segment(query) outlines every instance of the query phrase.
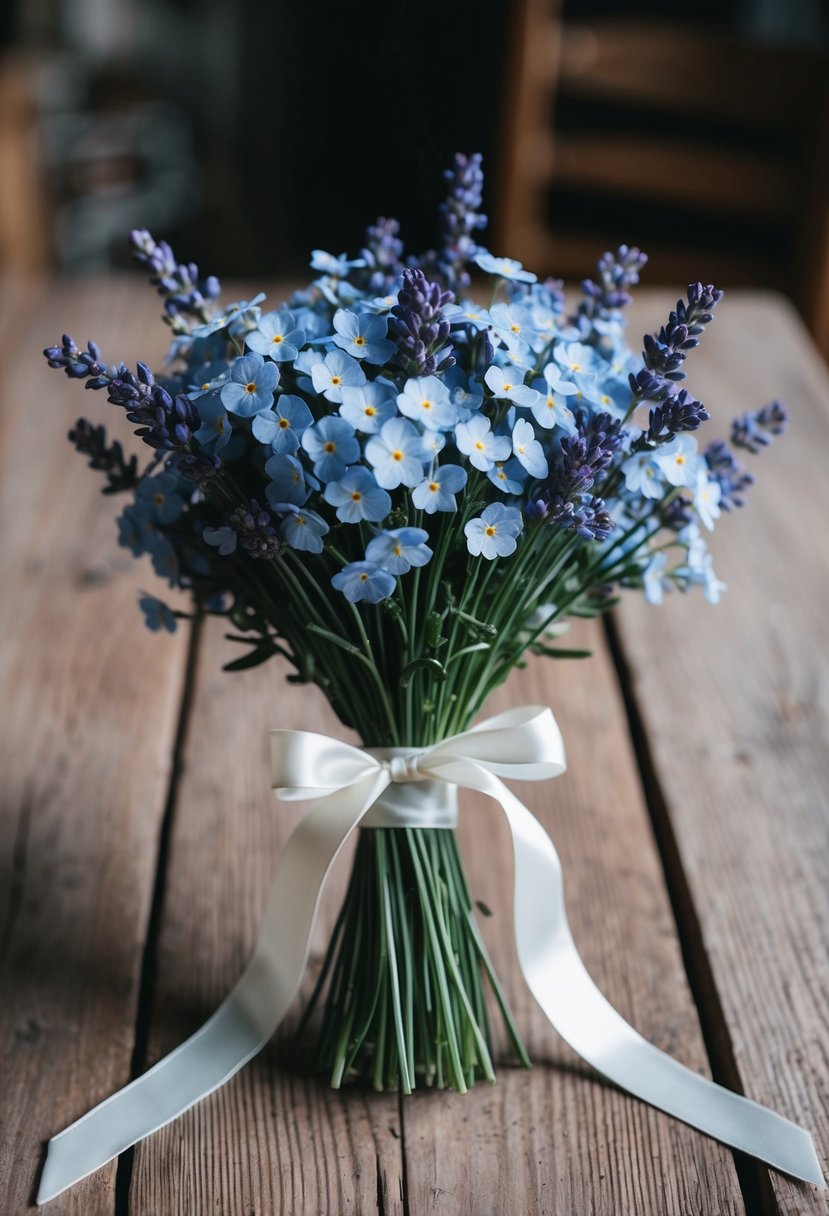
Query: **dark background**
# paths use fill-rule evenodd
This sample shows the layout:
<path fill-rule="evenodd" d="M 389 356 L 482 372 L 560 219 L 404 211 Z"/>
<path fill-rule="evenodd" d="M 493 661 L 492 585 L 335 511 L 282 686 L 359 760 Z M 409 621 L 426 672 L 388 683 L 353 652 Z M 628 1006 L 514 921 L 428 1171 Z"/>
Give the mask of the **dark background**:
<path fill-rule="evenodd" d="M 494 219 L 493 252 L 512 255 L 512 234 L 497 226 L 510 165 L 506 134 L 516 95 L 515 31 L 524 11 L 546 12 L 566 30 L 613 31 L 622 18 L 643 30 L 658 28 L 674 39 L 673 62 L 681 58 L 688 34 L 762 50 L 783 82 L 799 74 L 800 56 L 819 81 L 829 42 L 829 14 L 821 0 L 706 0 L 682 9 L 661 3 L 568 0 L 564 3 L 366 0 L 357 5 L 248 0 L 5 0 L 0 57 L 0 166 L 4 197 L 0 215 L 0 265 L 86 274 L 129 264 L 125 235 L 139 225 L 171 240 L 179 254 L 220 275 L 266 282 L 276 276 L 305 278 L 311 248 L 357 254 L 367 225 L 379 215 L 398 217 L 408 252 L 420 252 L 434 244 L 442 174 L 456 151 L 482 152 L 486 174 L 485 209 Z M 720 270 L 714 252 L 727 251 L 726 278 L 778 288 L 798 298 L 795 269 L 804 221 L 794 206 L 769 216 L 697 198 L 689 205 L 677 180 L 676 198 L 644 176 L 636 185 L 597 181 L 549 180 L 542 220 L 556 239 L 564 278 L 586 274 L 602 249 L 623 240 L 657 250 L 648 271 L 652 284 L 683 278 L 682 250 L 691 251 L 700 278 Z M 692 148 L 711 142 L 731 156 L 791 157 L 781 172 L 798 180 L 791 197 L 811 191 L 826 168 L 814 159 L 821 97 L 809 93 L 795 128 L 733 122 L 704 102 L 716 81 L 707 79 L 704 64 L 688 89 L 688 112 L 551 85 L 550 126 L 554 141 L 599 135 L 630 140 L 690 138 Z M 766 84 L 760 71 L 740 102 L 751 120 L 752 88 L 760 100 Z M 628 66 L 633 86 L 642 70 L 634 52 Z M 669 58 L 658 69 L 667 81 L 673 66 Z"/>

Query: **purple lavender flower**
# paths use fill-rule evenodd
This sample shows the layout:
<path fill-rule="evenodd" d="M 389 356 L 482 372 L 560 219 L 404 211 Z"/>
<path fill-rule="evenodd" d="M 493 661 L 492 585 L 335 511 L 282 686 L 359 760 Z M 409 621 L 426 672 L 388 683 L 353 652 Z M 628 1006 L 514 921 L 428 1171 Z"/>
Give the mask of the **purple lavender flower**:
<path fill-rule="evenodd" d="M 601 472 L 609 466 L 622 440 L 621 422 L 603 411 L 588 418 L 581 409 L 576 416 L 578 431 L 576 435 L 563 438 L 560 445 L 561 457 L 554 469 L 551 480 L 555 491 L 567 500 L 590 489 Z"/>
<path fill-rule="evenodd" d="M 732 427 L 731 441 L 733 445 L 755 454 L 762 448 L 769 445 L 775 437 L 783 434 L 789 422 L 789 411 L 780 401 L 774 401 L 757 410 L 749 412 L 734 420 Z"/>
<path fill-rule="evenodd" d="M 746 471 L 730 450 L 725 442 L 719 440 L 711 443 L 704 452 L 704 457 L 710 478 L 719 482 L 721 493 L 719 504 L 721 508 L 727 510 L 744 505 L 743 493 L 754 481 L 753 475 Z"/>
<path fill-rule="evenodd" d="M 668 443 L 679 433 L 696 430 L 703 421 L 707 421 L 711 417 L 702 403 L 694 399 L 687 390 L 682 389 L 677 393 L 670 394 L 663 399 L 662 403 L 651 409 L 649 417 L 649 428 L 646 434 L 648 443 Z"/>
<path fill-rule="evenodd" d="M 380 217 L 366 231 L 366 245 L 361 251 L 361 257 L 366 264 L 366 288 L 378 295 L 386 295 L 396 283 L 403 269 L 401 262 L 403 251 L 403 243 L 399 238 L 400 225 L 396 219 Z"/>
<path fill-rule="evenodd" d="M 560 493 L 541 497 L 528 504 L 527 513 L 530 518 L 545 521 L 566 530 L 571 529 L 586 539 L 603 540 L 607 538 L 615 525 L 602 499 L 586 493 L 567 500 Z"/>
<path fill-rule="evenodd" d="M 421 269 L 404 268 L 397 302 L 393 308 L 389 323 L 389 336 L 396 344 L 398 349 L 397 360 L 402 371 L 409 377 L 432 375 L 446 370 L 455 363 L 449 343 L 450 323 L 440 314 L 443 308 L 455 300 L 452 291 L 443 291 L 438 284 L 429 282 Z"/>
<path fill-rule="evenodd" d="M 585 298 L 579 306 L 579 316 L 594 320 L 610 320 L 631 301 L 629 288 L 639 283 L 639 273 L 649 259 L 636 247 L 629 247 L 623 244 L 614 253 L 605 252 L 598 262 L 599 282 L 588 279 L 583 280 L 581 287 Z"/>
<path fill-rule="evenodd" d="M 235 532 L 239 546 L 253 558 L 270 560 L 279 555 L 284 546 L 279 539 L 273 519 L 269 511 L 259 505 L 256 499 L 251 498 L 248 504 L 237 507 L 226 519 L 226 526 Z"/>
<path fill-rule="evenodd" d="M 487 217 L 480 212 L 484 179 L 481 166 L 482 158 L 478 152 L 468 157 L 459 153 L 454 156 L 453 167 L 444 171 L 443 175 L 449 186 L 446 199 L 439 207 L 441 225 L 442 247 L 438 257 L 438 267 L 446 283 L 451 289 L 467 289 L 471 279 L 465 267 L 479 249 L 472 235 L 486 226 Z"/>
<path fill-rule="evenodd" d="M 705 327 L 712 319 L 714 309 L 724 293 L 711 285 L 705 286 L 698 282 L 688 286 L 688 303 L 681 299 L 677 303 L 676 310 L 671 312 L 667 323 L 654 335 L 645 335 L 643 357 L 645 368 L 636 375 L 630 374 L 630 385 L 634 396 L 641 399 L 662 400 L 672 393 L 672 383 L 683 380 L 686 374 L 682 368 L 687 352 L 697 346 Z"/>
<path fill-rule="evenodd" d="M 108 445 L 104 426 L 95 426 L 86 419 L 80 418 L 67 436 L 78 452 L 88 457 L 89 467 L 106 473 L 107 481 L 101 492 L 105 494 L 112 494 L 133 488 L 137 482 L 137 458 L 134 454 L 129 459 L 125 458 L 121 444 L 117 440 Z"/>
<path fill-rule="evenodd" d="M 214 275 L 200 280 L 197 266 L 192 263 L 179 265 L 169 244 L 164 241 L 157 242 L 147 230 L 137 229 L 130 234 L 130 243 L 136 261 L 150 272 L 150 280 L 164 300 L 165 319 L 177 333 L 187 333 L 194 327 L 208 322 L 213 314 L 212 303 L 219 295 L 221 288 L 218 280 Z"/>

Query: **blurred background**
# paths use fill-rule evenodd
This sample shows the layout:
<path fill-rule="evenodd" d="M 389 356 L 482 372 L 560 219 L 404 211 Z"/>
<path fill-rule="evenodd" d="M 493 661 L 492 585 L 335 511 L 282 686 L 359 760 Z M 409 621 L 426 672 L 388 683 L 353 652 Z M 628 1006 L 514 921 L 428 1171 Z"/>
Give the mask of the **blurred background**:
<path fill-rule="evenodd" d="M 829 355 L 829 15 L 823 0 L 701 0 L 686 9 L 655 0 L 625 3 L 595 0 L 382 1 L 317 6 L 252 0 L 0 0 L 0 269 L 83 275 L 128 266 L 127 232 L 146 226 L 208 272 L 258 282 L 305 279 L 311 248 L 356 254 L 367 225 L 380 215 L 398 217 L 408 251 L 421 252 L 434 244 L 442 173 L 456 151 L 483 153 L 490 227 L 483 239 L 495 253 L 517 257 L 537 272 L 576 281 L 591 271 L 601 251 L 625 241 L 648 251 L 647 284 L 683 287 L 690 280 L 774 288 L 794 300 L 824 355 Z"/>

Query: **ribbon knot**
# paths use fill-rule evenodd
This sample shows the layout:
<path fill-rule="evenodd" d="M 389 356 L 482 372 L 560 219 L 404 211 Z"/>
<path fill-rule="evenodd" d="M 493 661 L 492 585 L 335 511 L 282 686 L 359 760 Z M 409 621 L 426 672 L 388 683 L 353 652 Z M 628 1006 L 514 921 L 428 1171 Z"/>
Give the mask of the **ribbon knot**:
<path fill-rule="evenodd" d="M 416 750 L 410 755 L 399 752 L 389 757 L 387 762 L 389 774 L 393 783 L 406 783 L 427 780 L 419 770 L 418 765 L 423 752 Z"/>

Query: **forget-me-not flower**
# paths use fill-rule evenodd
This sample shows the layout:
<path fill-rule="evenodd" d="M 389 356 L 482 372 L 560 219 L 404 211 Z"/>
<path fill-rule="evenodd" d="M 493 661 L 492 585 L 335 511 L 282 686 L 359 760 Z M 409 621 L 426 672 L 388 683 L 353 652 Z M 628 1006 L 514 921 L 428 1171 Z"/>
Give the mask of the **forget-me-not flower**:
<path fill-rule="evenodd" d="M 361 258 L 349 260 L 344 253 L 338 256 L 333 255 L 323 250 L 313 249 L 310 264 L 311 268 L 322 272 L 333 277 L 343 277 L 347 275 L 349 270 L 353 268 L 362 268 L 366 265 L 365 260 Z"/>
<path fill-rule="evenodd" d="M 366 550 L 366 559 L 394 576 L 404 575 L 413 567 L 421 567 L 427 564 L 433 555 L 433 551 L 427 546 L 428 534 L 424 529 L 405 527 L 379 533 L 369 543 Z"/>
<path fill-rule="evenodd" d="M 378 486 L 374 477 L 364 466 L 356 465 L 347 469 L 341 478 L 326 485 L 323 496 L 328 503 L 336 507 L 336 513 L 339 520 L 346 523 L 357 523 L 363 520 L 378 522 L 385 518 L 391 510 L 392 504 L 389 494 Z"/>
<path fill-rule="evenodd" d="M 365 450 L 366 458 L 373 466 L 377 483 L 385 489 L 393 489 L 401 485 L 412 487 L 418 484 L 423 474 L 422 444 L 420 431 L 405 418 L 393 418 L 383 424 L 379 432 L 368 440 Z"/>
<path fill-rule="evenodd" d="M 329 482 L 340 478 L 348 465 L 355 463 L 360 457 L 360 448 L 354 429 L 348 421 L 335 415 L 327 415 L 304 431 L 300 443 L 312 460 L 315 475 L 323 482 Z"/>
<path fill-rule="evenodd" d="M 236 531 L 230 526 L 224 525 L 218 528 L 204 527 L 202 534 L 203 540 L 209 545 L 216 548 L 220 556 L 228 556 L 236 551 L 238 538 Z"/>
<path fill-rule="evenodd" d="M 671 486 L 691 486 L 696 483 L 698 470 L 703 458 L 698 454 L 696 438 L 687 434 L 679 434 L 671 441 L 656 449 L 653 454 L 653 460 Z"/>
<path fill-rule="evenodd" d="M 241 417 L 250 418 L 272 405 L 274 391 L 279 379 L 279 370 L 273 362 L 266 362 L 258 353 L 251 353 L 235 359 L 230 369 L 230 379 L 222 385 L 220 392 L 222 403 L 227 410 Z"/>
<path fill-rule="evenodd" d="M 515 423 L 512 433 L 513 452 L 516 458 L 532 477 L 538 479 L 545 479 L 548 474 L 548 465 L 542 446 L 536 438 L 532 425 L 524 419 L 520 419 Z"/>
<path fill-rule="evenodd" d="M 175 522 L 181 515 L 184 508 L 184 500 L 179 492 L 180 483 L 178 475 L 173 472 L 163 472 L 155 476 L 141 478 L 135 489 L 135 510 L 150 521 L 164 525 Z"/>
<path fill-rule="evenodd" d="M 642 584 L 645 597 L 648 602 L 654 605 L 658 605 L 662 603 L 665 591 L 671 589 L 671 581 L 665 574 L 668 559 L 665 551 L 655 553 L 643 573 Z"/>
<path fill-rule="evenodd" d="M 176 631 L 177 623 L 174 613 L 164 602 L 148 594 L 142 594 L 139 600 L 139 606 L 144 616 L 145 625 L 153 632 L 158 632 L 164 629 L 171 633 Z"/>
<path fill-rule="evenodd" d="M 302 506 L 311 491 L 306 481 L 306 476 L 302 466 L 296 458 L 286 453 L 272 455 L 265 465 L 265 473 L 271 479 L 266 489 L 266 495 L 271 506 L 279 502 L 286 502 Z"/>
<path fill-rule="evenodd" d="M 487 477 L 494 485 L 505 493 L 512 494 L 522 493 L 523 487 L 523 480 L 526 476 L 526 472 L 519 460 L 513 457 L 506 462 L 498 462 L 487 472 Z"/>
<path fill-rule="evenodd" d="M 487 273 L 515 282 L 534 283 L 538 277 L 533 273 L 524 269 L 521 263 L 517 260 L 505 257 L 496 257 L 484 250 L 479 250 L 472 259 L 476 265 Z"/>
<path fill-rule="evenodd" d="M 531 409 L 532 416 L 542 428 L 550 430 L 558 426 L 569 436 L 575 436 L 578 429 L 574 414 L 567 404 L 568 398 L 559 395 L 558 391 L 550 387 L 546 380 L 539 379 L 534 382 L 533 387 L 537 389 L 539 393 L 538 399 Z"/>
<path fill-rule="evenodd" d="M 452 402 L 449 389 L 438 377 L 431 375 L 408 379 L 403 390 L 397 397 L 397 403 L 400 413 L 404 416 L 418 421 L 428 429 L 439 430 L 453 426 L 457 419 L 457 411 Z"/>
<path fill-rule="evenodd" d="M 371 603 L 378 603 L 392 595 L 395 588 L 395 579 L 391 574 L 369 561 L 358 561 L 350 563 L 332 577 L 331 582 L 335 589 L 342 591 L 348 601 L 352 603 L 363 601 Z"/>
<path fill-rule="evenodd" d="M 320 554 L 323 549 L 322 537 L 329 532 L 329 527 L 317 513 L 309 509 L 286 502 L 272 504 L 275 511 L 284 515 L 280 528 L 280 535 L 292 549 Z"/>
<path fill-rule="evenodd" d="M 523 377 L 515 375 L 511 368 L 504 369 L 493 363 L 487 370 L 484 377 L 485 382 L 496 399 L 507 399 L 519 406 L 531 408 L 538 402 L 539 394 L 536 390 L 523 384 Z"/>
<path fill-rule="evenodd" d="M 595 349 L 579 342 L 564 342 L 556 345 L 553 354 L 554 359 L 572 379 L 576 374 L 592 375 L 597 373 L 604 362 L 598 354 Z"/>
<path fill-rule="evenodd" d="M 387 337 L 388 321 L 386 317 L 367 313 L 358 314 L 344 309 L 339 309 L 334 313 L 333 322 L 335 332 L 334 341 L 336 345 L 358 360 L 364 359 L 367 363 L 381 365 L 387 362 L 395 351 L 396 347 Z"/>
<path fill-rule="evenodd" d="M 329 352 L 322 361 L 312 364 L 311 375 L 314 391 L 322 394 L 331 402 L 339 405 L 342 401 L 343 388 L 350 386 L 363 386 L 366 382 L 366 375 L 358 362 L 340 349 Z"/>
<path fill-rule="evenodd" d="M 708 530 L 714 530 L 714 522 L 721 514 L 720 502 L 722 495 L 722 488 L 720 482 L 713 478 L 709 478 L 704 467 L 698 469 L 693 496 L 693 505 L 701 521 Z"/>
<path fill-rule="evenodd" d="M 252 432 L 256 439 L 263 444 L 270 445 L 274 453 L 291 453 L 299 448 L 303 432 L 313 423 L 313 416 L 306 402 L 301 398 L 294 395 L 284 394 L 278 397 L 273 408 L 256 415 L 252 422 Z"/>
<path fill-rule="evenodd" d="M 457 509 L 454 495 L 462 490 L 467 480 L 467 473 L 461 466 L 447 464 L 436 469 L 413 489 L 412 496 L 413 506 L 430 514 L 440 511 L 451 513 Z"/>
<path fill-rule="evenodd" d="M 458 424 L 456 431 L 456 443 L 459 450 L 468 457 L 472 466 L 484 472 L 488 472 L 496 462 L 507 460 L 511 454 L 511 442 L 507 436 L 497 436 L 492 433 L 490 420 L 482 415 L 475 415 L 467 422 Z"/>
<path fill-rule="evenodd" d="M 467 540 L 468 551 L 474 556 L 481 556 L 490 560 L 511 555 L 517 547 L 517 537 L 523 529 L 523 519 L 519 510 L 498 502 L 486 507 L 481 516 L 469 520 L 464 529 Z"/>
<path fill-rule="evenodd" d="M 305 330 L 298 326 L 294 314 L 287 310 L 279 311 L 265 314 L 260 318 L 256 329 L 245 335 L 246 344 L 250 350 L 279 362 L 294 360 L 306 338 Z"/>
<path fill-rule="evenodd" d="M 342 402 L 339 413 L 357 430 L 365 434 L 374 434 L 379 430 L 383 423 L 396 415 L 396 406 L 394 398 L 395 386 L 388 381 L 379 378 L 374 381 L 358 387 L 344 387 L 342 391 Z"/>
<path fill-rule="evenodd" d="M 660 498 L 665 491 L 665 484 L 659 467 L 654 460 L 654 453 L 651 449 L 634 454 L 620 466 L 625 479 L 625 487 L 630 493 L 639 494 L 646 498 Z"/>
<path fill-rule="evenodd" d="M 232 432 L 232 426 L 226 409 L 218 394 L 213 394 L 202 397 L 197 408 L 202 423 L 194 435 L 201 448 L 215 454 L 222 450 L 230 440 Z"/>

